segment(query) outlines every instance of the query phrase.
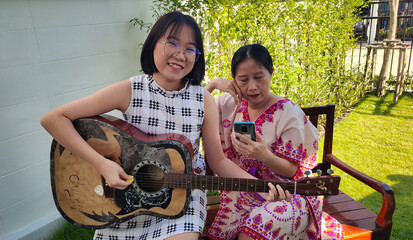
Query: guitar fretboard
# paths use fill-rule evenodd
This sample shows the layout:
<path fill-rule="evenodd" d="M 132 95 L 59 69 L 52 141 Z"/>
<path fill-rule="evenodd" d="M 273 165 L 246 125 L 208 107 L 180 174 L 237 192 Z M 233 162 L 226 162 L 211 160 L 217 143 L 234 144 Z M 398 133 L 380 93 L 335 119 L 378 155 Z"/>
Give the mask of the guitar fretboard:
<path fill-rule="evenodd" d="M 268 183 L 271 182 L 275 185 L 277 184 L 281 186 L 284 190 L 288 190 L 290 193 L 294 194 L 296 191 L 296 182 L 283 182 L 263 180 L 253 179 L 231 178 L 224 177 L 212 176 L 189 174 L 185 174 L 167 173 L 165 175 L 166 179 L 165 184 L 167 188 L 195 189 L 210 190 L 238 191 L 247 192 L 268 192 L 269 188 Z"/>

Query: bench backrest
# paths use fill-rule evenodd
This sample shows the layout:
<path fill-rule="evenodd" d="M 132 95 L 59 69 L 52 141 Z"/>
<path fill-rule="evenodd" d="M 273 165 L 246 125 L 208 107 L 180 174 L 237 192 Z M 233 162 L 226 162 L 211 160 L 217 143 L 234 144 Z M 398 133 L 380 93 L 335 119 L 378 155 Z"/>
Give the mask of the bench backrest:
<path fill-rule="evenodd" d="M 322 124 L 322 128 L 324 129 L 324 143 L 323 150 L 322 163 L 317 166 L 317 169 L 319 169 L 326 173 L 326 170 L 331 168 L 331 164 L 327 160 L 327 155 L 332 153 L 333 135 L 334 122 L 335 114 L 335 104 L 327 104 L 327 105 L 311 107 L 303 107 L 302 109 L 314 126 L 317 128 L 319 127 L 319 124 Z M 322 116 L 325 115 L 325 117 Z M 322 120 L 322 122 L 319 121 Z"/>

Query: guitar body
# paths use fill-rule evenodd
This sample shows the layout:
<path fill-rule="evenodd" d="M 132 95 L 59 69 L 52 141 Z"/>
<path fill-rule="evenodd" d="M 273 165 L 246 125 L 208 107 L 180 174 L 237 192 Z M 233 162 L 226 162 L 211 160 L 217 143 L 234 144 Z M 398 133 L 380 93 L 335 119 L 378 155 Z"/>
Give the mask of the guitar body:
<path fill-rule="evenodd" d="M 189 140 L 184 136 L 176 134 L 157 136 L 148 136 L 124 121 L 116 118 L 105 116 L 79 119 L 73 122 L 77 131 L 90 146 L 103 156 L 119 164 L 126 172 L 134 177 L 134 182 L 124 190 L 116 190 L 105 186 L 105 181 L 99 172 L 90 164 L 69 151 L 54 140 L 51 147 L 51 179 L 53 196 L 58 210 L 68 221 L 82 228 L 97 229 L 109 227 L 141 214 L 152 215 L 165 218 L 177 218 L 184 214 L 189 205 L 190 189 L 168 188 L 163 185 L 164 173 L 192 173 L 192 164 L 193 150 Z M 149 180 L 145 176 L 149 176 Z"/>

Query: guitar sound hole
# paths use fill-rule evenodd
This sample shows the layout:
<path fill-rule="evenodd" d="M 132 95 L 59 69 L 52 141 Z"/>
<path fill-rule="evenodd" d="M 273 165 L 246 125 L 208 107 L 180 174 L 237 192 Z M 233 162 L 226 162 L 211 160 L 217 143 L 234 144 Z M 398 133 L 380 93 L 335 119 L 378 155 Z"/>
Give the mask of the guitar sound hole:
<path fill-rule="evenodd" d="M 157 166 L 152 164 L 148 164 L 143 166 L 139 168 L 135 176 L 136 181 L 138 185 L 141 190 L 150 193 L 154 193 L 159 191 L 163 188 L 164 182 L 164 172 Z"/>

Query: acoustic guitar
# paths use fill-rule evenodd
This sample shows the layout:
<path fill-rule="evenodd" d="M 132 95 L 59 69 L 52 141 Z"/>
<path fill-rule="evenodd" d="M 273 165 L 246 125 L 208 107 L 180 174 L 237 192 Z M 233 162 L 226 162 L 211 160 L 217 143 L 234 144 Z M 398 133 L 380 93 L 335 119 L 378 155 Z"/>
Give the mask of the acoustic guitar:
<path fill-rule="evenodd" d="M 135 216 L 143 214 L 152 215 L 165 218 L 177 218 L 183 215 L 188 208 L 191 189 L 240 191 L 251 192 L 269 192 L 268 181 L 264 180 L 229 178 L 213 176 L 197 175 L 192 172 L 193 149 L 191 143 L 185 136 L 177 134 L 171 134 L 156 136 L 148 136 L 123 120 L 106 115 L 79 119 L 73 122 L 75 128 L 87 143 L 103 156 L 119 164 L 126 172 L 134 177 L 133 183 L 123 190 L 113 189 L 105 185 L 105 181 L 99 172 L 90 164 L 72 153 L 53 139 L 51 149 L 51 181 L 53 195 L 57 208 L 64 218 L 75 225 L 83 228 L 94 229 L 106 228 L 125 221 Z M 305 177 L 296 182 L 272 182 L 280 185 L 292 194 L 313 195 L 333 195 L 338 194 L 340 176 L 321 176 L 317 177 Z"/>

